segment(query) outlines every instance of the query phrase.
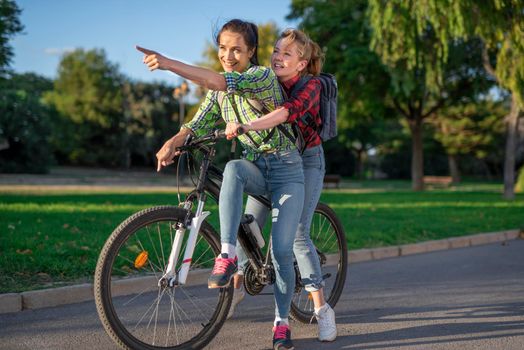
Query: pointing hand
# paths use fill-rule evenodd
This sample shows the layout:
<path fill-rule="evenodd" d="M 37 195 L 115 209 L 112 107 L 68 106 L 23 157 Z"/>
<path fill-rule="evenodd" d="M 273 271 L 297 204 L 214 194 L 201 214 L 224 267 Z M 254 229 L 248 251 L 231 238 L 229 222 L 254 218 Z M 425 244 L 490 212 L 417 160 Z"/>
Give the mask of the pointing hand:
<path fill-rule="evenodd" d="M 147 65 L 150 71 L 158 69 L 164 70 L 167 69 L 167 64 L 168 66 L 169 59 L 155 51 L 144 48 L 137 45 L 136 49 L 144 54 L 143 63 Z"/>

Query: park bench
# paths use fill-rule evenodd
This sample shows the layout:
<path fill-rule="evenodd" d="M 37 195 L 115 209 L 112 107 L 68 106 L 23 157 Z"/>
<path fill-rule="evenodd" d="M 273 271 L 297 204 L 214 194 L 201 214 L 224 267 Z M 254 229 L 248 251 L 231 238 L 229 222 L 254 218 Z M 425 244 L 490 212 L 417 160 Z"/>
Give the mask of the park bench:
<path fill-rule="evenodd" d="M 424 175 L 423 180 L 424 185 L 437 186 L 448 187 L 452 182 L 452 177 L 450 176 L 425 176 Z"/>
<path fill-rule="evenodd" d="M 324 177 L 324 187 L 327 188 L 331 187 L 338 188 L 339 188 L 341 180 L 341 176 L 337 174 L 326 174 Z"/>

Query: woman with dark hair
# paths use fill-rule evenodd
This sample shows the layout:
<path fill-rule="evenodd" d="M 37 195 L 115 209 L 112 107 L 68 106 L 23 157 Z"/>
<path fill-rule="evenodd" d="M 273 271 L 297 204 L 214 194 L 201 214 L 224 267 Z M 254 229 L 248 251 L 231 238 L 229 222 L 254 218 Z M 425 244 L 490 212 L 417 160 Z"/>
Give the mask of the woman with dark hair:
<path fill-rule="evenodd" d="M 304 178 L 301 156 L 293 143 L 276 127 L 273 131 L 264 130 L 248 132 L 238 137 L 245 150 L 243 159 L 229 161 L 225 168 L 219 203 L 221 243 L 221 255 L 215 259 L 215 266 L 208 282 L 209 288 L 227 287 L 237 270 L 236 239 L 242 213 L 244 192 L 256 195 L 267 195 L 272 204 L 272 254 L 276 275 L 274 289 L 276 312 L 273 330 L 273 349 L 293 349 L 288 320 L 290 305 L 295 283 L 293 260 L 293 244 L 304 201 Z M 183 126 L 177 134 L 167 141 L 157 154 L 158 169 L 172 163 L 188 133 L 199 135 L 212 131 L 220 117 L 226 121 L 226 129 L 233 125 L 249 123 L 259 118 L 262 114 L 246 100 L 257 99 L 265 109 L 272 111 L 284 102 L 283 95 L 275 75 L 271 69 L 257 65 L 256 50 L 258 43 L 257 27 L 253 24 L 239 20 L 232 20 L 225 24 L 217 35 L 218 56 L 225 72 L 220 74 L 204 68 L 192 66 L 137 46 L 138 50 L 144 53 L 144 62 L 150 70 L 161 69 L 171 71 L 204 87 L 211 89 L 192 120 Z"/>

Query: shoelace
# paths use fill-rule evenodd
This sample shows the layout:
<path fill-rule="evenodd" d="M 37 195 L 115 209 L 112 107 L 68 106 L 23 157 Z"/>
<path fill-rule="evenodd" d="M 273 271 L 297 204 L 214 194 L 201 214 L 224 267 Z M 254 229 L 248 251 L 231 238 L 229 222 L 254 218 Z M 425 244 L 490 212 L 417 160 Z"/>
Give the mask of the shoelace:
<path fill-rule="evenodd" d="M 229 265 L 233 263 L 233 259 L 225 258 L 217 258 L 214 267 L 212 274 L 220 274 L 225 273 Z"/>
<path fill-rule="evenodd" d="M 286 339 L 287 337 L 288 326 L 276 326 L 275 329 L 275 339 Z"/>
<path fill-rule="evenodd" d="M 309 324 L 313 324 L 312 323 L 315 318 L 317 319 L 317 323 L 320 318 L 319 314 L 315 313 L 314 311 L 313 314 L 309 322 Z"/>

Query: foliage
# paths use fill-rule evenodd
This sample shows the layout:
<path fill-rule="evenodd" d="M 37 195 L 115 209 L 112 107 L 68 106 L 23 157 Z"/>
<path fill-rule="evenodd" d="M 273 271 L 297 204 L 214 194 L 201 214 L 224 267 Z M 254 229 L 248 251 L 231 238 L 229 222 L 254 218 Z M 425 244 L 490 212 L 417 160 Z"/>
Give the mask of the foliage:
<path fill-rule="evenodd" d="M 270 22 L 258 25 L 259 33 L 259 46 L 257 51 L 260 65 L 271 67 L 271 54 L 272 56 L 274 46 L 280 34 L 280 30 L 274 22 Z"/>
<path fill-rule="evenodd" d="M 522 193 L 524 192 L 524 166 L 522 166 L 519 171 L 518 174 L 518 178 L 515 187 L 515 192 Z"/>
<path fill-rule="evenodd" d="M 467 104 L 458 104 L 442 110 L 437 116 L 433 117 L 430 121 L 436 128 L 435 137 L 446 149 L 446 153 L 452 155 L 473 155 L 477 158 L 481 159 L 486 157 L 494 148 L 500 148 L 500 140 L 502 139 L 504 130 L 503 119 L 504 111 L 502 103 L 489 100 L 485 100 Z"/>
<path fill-rule="evenodd" d="M 6 68 L 9 64 L 13 55 L 12 48 L 8 43 L 11 37 L 23 30 L 24 28 L 19 19 L 21 12 L 14 0 L 1 0 L 0 3 L 0 75 L 5 74 Z"/>
<path fill-rule="evenodd" d="M 172 88 L 163 84 L 153 83 L 129 82 L 124 82 L 123 91 L 125 103 L 124 114 L 125 112 L 125 138 L 126 156 L 128 159 L 128 165 L 152 166 L 156 164 L 155 159 L 155 155 L 165 141 L 176 133 L 179 128 L 178 121 L 178 116 L 179 106 L 176 100 L 172 96 Z"/>
<path fill-rule="evenodd" d="M 74 164 L 101 165 L 125 165 L 123 130 L 125 126 L 123 116 L 123 96 L 122 89 L 123 79 L 116 66 L 107 61 L 104 50 L 93 50 L 85 51 L 79 48 L 73 52 L 65 55 L 60 62 L 57 79 L 54 84 L 54 90 L 45 95 L 46 101 L 56 109 L 62 116 L 62 130 L 68 132 L 61 138 L 68 144 L 64 144 L 68 160 Z"/>
<path fill-rule="evenodd" d="M 368 9 L 368 1 L 327 2 L 314 0 L 300 1 L 292 1 L 292 11 L 288 18 L 300 18 L 302 27 L 323 47 L 326 53 L 325 70 L 335 72 L 339 85 L 339 140 L 360 159 L 371 149 L 382 148 L 383 144 L 394 143 L 396 131 L 390 128 L 399 124 L 389 121 L 401 117 L 405 118 L 412 135 L 412 177 L 415 189 L 422 180 L 424 160 L 422 155 L 424 120 L 444 106 L 471 99 L 474 95 L 485 91 L 490 85 L 484 74 L 477 73 L 484 70 L 478 59 L 479 53 L 478 42 L 457 41 L 449 44 L 450 60 L 444 61 L 439 57 L 440 53 L 432 49 L 436 40 L 434 32 L 428 27 L 419 28 L 406 11 L 397 11 L 398 7 L 409 6 L 406 2 L 395 7 L 395 11 L 388 11 L 386 5 Z M 417 57 L 411 61 L 401 57 L 397 50 L 410 50 Z M 440 80 L 435 79 L 436 75 L 431 69 L 441 61 L 442 76 Z M 382 42 L 392 40 L 394 44 Z"/>
<path fill-rule="evenodd" d="M 42 173 L 47 171 L 52 162 L 52 153 L 49 144 L 49 139 L 51 132 L 50 109 L 41 103 L 41 96 L 43 92 L 51 89 L 52 85 L 51 81 L 33 74 L 12 74 L 9 80 L 0 81 L 0 172 L 19 173 L 23 172 L 36 173 Z"/>
<path fill-rule="evenodd" d="M 450 2 L 409 2 L 397 0 L 386 2 L 378 0 L 370 0 L 368 14 L 373 29 L 372 34 L 371 46 L 380 56 L 392 77 L 390 93 L 393 105 L 408 120 L 413 140 L 412 153 L 412 172 L 413 188 L 419 190 L 423 188 L 422 178 L 424 173 L 423 146 L 423 125 L 429 117 L 438 118 L 440 110 L 445 107 L 471 101 L 480 94 L 485 93 L 493 82 L 488 79 L 482 65 L 482 42 L 474 39 L 452 37 L 449 28 L 443 28 L 442 23 L 432 18 L 446 17 L 447 6 L 452 6 Z"/>
<path fill-rule="evenodd" d="M 449 43 L 461 38 L 479 37 L 488 48 L 498 51 L 497 75 L 502 85 L 517 93 L 522 104 L 524 82 L 524 35 L 523 31 L 524 15 L 524 4 L 519 0 L 493 0 L 477 2 L 472 0 L 420 1 L 392 1 L 370 0 L 370 9 L 369 14 L 374 27 L 372 45 L 387 65 L 394 66 L 403 61 L 409 71 L 422 64 L 427 72 L 426 78 L 428 86 L 432 87 L 431 81 L 441 82 L 445 63 L 449 58 Z M 433 37 L 429 45 L 422 46 L 416 37 Z M 434 57 L 426 57 L 429 52 L 436 53 Z"/>
<path fill-rule="evenodd" d="M 405 1 L 397 0 L 390 1 L 370 0 L 370 16 L 374 25 L 374 47 L 388 65 L 393 66 L 400 62 L 412 69 L 421 65 L 427 73 L 427 82 L 434 80 L 441 83 L 443 68 L 449 57 L 447 48 L 450 42 L 461 39 L 480 38 L 483 45 L 482 61 L 487 72 L 496 79 L 500 87 L 507 89 L 511 92 L 512 104 L 511 110 L 506 119 L 507 133 L 504 172 L 505 185 L 504 196 L 509 199 L 513 198 L 516 138 L 519 110 L 524 108 L 524 2 L 517 0 L 490 0 L 486 1 L 458 0 Z M 428 48 L 427 41 L 420 42 L 414 39 L 428 34 L 433 38 Z M 426 52 L 436 52 L 435 60 L 426 60 Z M 409 43 L 408 47 L 403 47 L 404 43 Z"/>

